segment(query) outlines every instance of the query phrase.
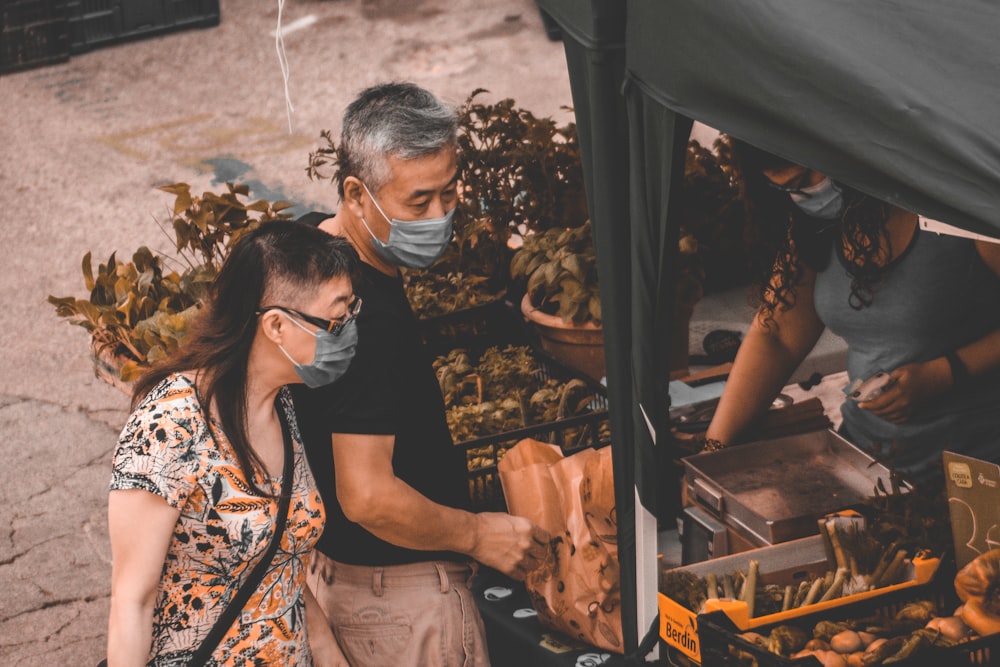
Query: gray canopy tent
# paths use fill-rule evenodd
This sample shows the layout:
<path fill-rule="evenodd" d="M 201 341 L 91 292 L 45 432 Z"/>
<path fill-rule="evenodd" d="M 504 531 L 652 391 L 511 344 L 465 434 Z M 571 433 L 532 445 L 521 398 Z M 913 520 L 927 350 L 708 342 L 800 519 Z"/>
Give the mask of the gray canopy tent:
<path fill-rule="evenodd" d="M 562 28 L 578 124 L 598 256 L 612 425 L 623 596 L 623 626 L 628 653 L 646 653 L 639 645 L 656 619 L 655 520 L 658 493 L 672 482 L 658 472 L 656 442 L 669 446 L 668 346 L 678 224 L 671 216 L 671 191 L 682 175 L 685 146 L 693 119 L 821 172 L 871 195 L 970 232 L 998 236 L 1000 216 L 1000 5 L 982 0 L 948 3 L 929 0 L 795 0 L 711 0 L 539 0 L 539 4 Z"/>

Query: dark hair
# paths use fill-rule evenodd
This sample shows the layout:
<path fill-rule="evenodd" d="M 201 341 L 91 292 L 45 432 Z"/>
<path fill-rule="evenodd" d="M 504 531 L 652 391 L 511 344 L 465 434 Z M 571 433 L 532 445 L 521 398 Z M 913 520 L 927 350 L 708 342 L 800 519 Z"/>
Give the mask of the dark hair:
<path fill-rule="evenodd" d="M 385 185 L 389 177 L 386 159 L 390 155 L 407 160 L 434 154 L 447 147 L 456 145 L 458 128 L 457 110 L 445 104 L 432 94 L 415 84 L 398 82 L 378 85 L 365 89 L 346 109 L 343 120 L 340 145 L 337 154 L 338 171 L 336 175 L 339 193 L 342 198 L 344 180 L 348 175 L 360 179 L 375 193 Z"/>
<path fill-rule="evenodd" d="M 834 243 L 844 243 L 850 260 L 851 286 L 848 304 L 857 311 L 870 305 L 886 265 L 884 258 L 891 255 L 891 247 L 887 255 L 882 251 L 880 241 L 884 237 L 890 206 L 838 182 L 846 202 L 839 220 L 825 225 L 803 213 L 786 195 L 768 186 L 763 172 L 798 165 L 794 162 L 760 149 L 734 137 L 732 143 L 735 170 L 743 184 L 747 218 L 758 232 L 758 252 L 754 262 L 759 277 L 761 305 L 765 314 L 765 321 L 771 322 L 777 307 L 787 308 L 795 303 L 796 285 L 801 281 L 804 267 L 817 271 L 823 270 L 829 262 Z"/>
<path fill-rule="evenodd" d="M 235 450 L 239 464 L 254 492 L 264 495 L 254 482 L 256 471 L 263 471 L 263 465 L 249 443 L 246 416 L 247 366 L 250 350 L 257 332 L 258 310 L 264 301 L 286 304 L 290 307 L 303 307 L 302 294 L 309 295 L 322 283 L 340 277 L 356 278 L 359 260 L 356 251 L 345 238 L 332 235 L 313 226 L 291 221 L 271 221 L 244 234 L 236 241 L 213 284 L 208 299 L 197 316 L 183 345 L 176 353 L 149 369 L 136 381 L 132 396 L 133 408 L 157 384 L 172 373 L 195 370 L 204 372 L 205 394 L 198 397 L 207 415 L 214 400 L 223 430 Z"/>

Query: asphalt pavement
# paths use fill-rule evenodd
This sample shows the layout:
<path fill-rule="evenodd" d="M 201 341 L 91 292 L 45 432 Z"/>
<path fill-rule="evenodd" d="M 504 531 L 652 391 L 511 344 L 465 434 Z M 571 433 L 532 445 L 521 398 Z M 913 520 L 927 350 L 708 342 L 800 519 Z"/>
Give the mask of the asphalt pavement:
<path fill-rule="evenodd" d="M 0 76 L 0 227 L 5 235 L 0 245 L 0 481 L 0 662 L 4 665 L 93 665 L 104 654 L 111 560 L 105 519 L 111 453 L 128 411 L 127 396 L 95 377 L 87 332 L 58 317 L 47 296 L 86 296 L 80 261 L 90 251 L 96 263 L 116 252 L 127 259 L 141 245 L 168 252 L 172 244 L 156 223 L 167 219 L 172 198 L 154 187 L 173 182 L 189 182 L 196 192 L 222 189 L 225 179 L 250 184 L 253 195 L 333 210 L 338 204 L 333 186 L 307 180 L 308 152 L 319 145 L 320 130 L 338 131 L 342 109 L 363 87 L 386 80 L 411 80 L 458 104 L 476 87 L 489 90 L 488 99 L 511 97 L 534 113 L 568 120 L 571 98 L 562 44 L 549 40 L 533 0 L 301 0 L 283 5 L 288 76 L 288 95 L 294 109 L 289 132 L 284 81 L 275 46 L 278 0 L 222 0 L 219 27 L 184 31 L 96 49 L 62 63 Z"/>

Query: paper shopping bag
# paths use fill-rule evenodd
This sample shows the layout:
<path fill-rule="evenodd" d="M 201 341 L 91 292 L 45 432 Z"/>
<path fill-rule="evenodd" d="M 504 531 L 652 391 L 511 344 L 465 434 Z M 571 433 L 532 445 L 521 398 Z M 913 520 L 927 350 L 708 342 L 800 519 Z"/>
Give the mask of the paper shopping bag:
<path fill-rule="evenodd" d="M 547 530 L 553 537 L 546 561 L 527 576 L 525 583 L 542 624 L 597 647 L 622 653 L 621 604 L 613 475 L 610 448 L 586 449 L 565 457 L 557 446 L 526 438 L 509 450 L 497 466 L 509 513 L 529 519 Z"/>

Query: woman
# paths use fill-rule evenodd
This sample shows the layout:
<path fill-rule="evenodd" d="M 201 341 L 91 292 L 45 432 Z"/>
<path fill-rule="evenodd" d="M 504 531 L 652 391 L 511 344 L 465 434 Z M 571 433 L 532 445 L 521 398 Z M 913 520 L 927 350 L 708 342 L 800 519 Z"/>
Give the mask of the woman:
<path fill-rule="evenodd" d="M 1000 462 L 1000 318 L 1000 245 L 919 231 L 918 215 L 865 196 L 816 172 L 734 140 L 734 151 L 742 171 L 753 218 L 762 229 L 777 230 L 778 252 L 762 291 L 762 304 L 740 349 L 714 418 L 706 434 L 705 449 L 714 450 L 736 442 L 765 411 L 827 326 L 848 343 L 847 369 L 851 383 L 866 380 L 880 371 L 889 372 L 889 382 L 873 400 L 843 402 L 843 434 L 851 441 L 881 456 L 887 463 L 914 480 L 940 475 L 940 454 L 945 449 Z"/>
<path fill-rule="evenodd" d="M 274 532 L 287 450 L 295 453 L 287 518 L 278 549 L 262 581 L 211 654 L 210 665 L 346 665 L 327 624 L 305 584 L 306 559 L 324 526 L 324 510 L 306 461 L 286 384 L 303 382 L 315 387 L 335 380 L 349 365 L 358 338 L 353 322 L 361 303 L 351 296 L 358 255 L 346 240 L 300 223 L 280 221 L 263 224 L 236 242 L 183 349 L 139 378 L 133 393 L 134 410 L 123 430 L 115 454 L 109 501 L 109 523 L 113 560 L 108 655 L 109 667 L 148 665 L 188 665 L 239 586 L 265 554 Z"/>

